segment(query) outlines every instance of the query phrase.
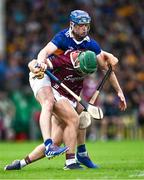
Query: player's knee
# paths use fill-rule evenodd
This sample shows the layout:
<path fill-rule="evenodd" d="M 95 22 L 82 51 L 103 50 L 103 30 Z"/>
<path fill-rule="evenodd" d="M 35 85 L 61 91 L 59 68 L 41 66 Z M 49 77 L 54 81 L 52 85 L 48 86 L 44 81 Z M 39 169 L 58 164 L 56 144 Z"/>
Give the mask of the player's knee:
<path fill-rule="evenodd" d="M 42 105 L 42 108 L 44 108 L 48 110 L 48 111 L 52 111 L 53 109 L 53 103 L 54 105 L 53 101 L 48 100 L 50 99 L 45 99 L 45 100 Z"/>
<path fill-rule="evenodd" d="M 75 127 L 77 130 L 79 126 L 79 117 L 77 116 L 71 116 L 71 120 L 69 122 L 70 125 Z"/>

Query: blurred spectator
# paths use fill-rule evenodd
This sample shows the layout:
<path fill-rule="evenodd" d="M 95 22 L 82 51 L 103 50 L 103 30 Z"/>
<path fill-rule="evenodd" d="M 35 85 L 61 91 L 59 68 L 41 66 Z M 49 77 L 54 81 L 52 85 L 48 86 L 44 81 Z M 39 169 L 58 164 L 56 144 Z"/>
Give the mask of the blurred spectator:
<path fill-rule="evenodd" d="M 94 93 L 96 89 L 97 85 L 96 74 L 95 73 L 91 75 L 90 75 L 86 78 L 85 79 L 83 83 L 82 95 L 82 99 L 83 98 L 87 101 L 89 101 L 91 97 Z"/>
<path fill-rule="evenodd" d="M 2 57 L 1 53 L 0 55 L 0 87 L 1 91 L 3 89 L 5 89 L 6 76 L 7 66 L 6 62 L 4 58 L 5 57 Z"/>
<path fill-rule="evenodd" d="M 12 128 L 12 121 L 14 120 L 15 116 L 15 107 L 13 103 L 8 97 L 7 92 L 3 91 L 0 91 L 0 139 L 5 140 L 3 139 L 9 140 L 13 140 L 15 136 L 14 128 L 13 130 Z"/>
<path fill-rule="evenodd" d="M 16 55 L 11 55 L 10 59 L 9 57 L 8 65 L 7 67 L 5 81 L 6 79 L 5 85 L 8 91 L 13 91 L 17 89 L 21 89 L 20 88 L 22 84 L 22 76 L 24 75 L 22 69 L 19 64 L 19 57 L 15 54 Z"/>
<path fill-rule="evenodd" d="M 137 124 L 138 122 L 138 138 L 140 139 L 144 139 L 144 96 L 142 95 L 140 99 L 140 101 L 138 109 Z"/>
<path fill-rule="evenodd" d="M 25 140 L 29 138 L 30 134 L 30 121 L 32 118 L 34 112 L 40 110 L 39 105 L 38 107 L 36 100 L 35 102 L 35 98 L 32 95 L 31 89 L 28 87 L 26 87 L 22 90 L 24 91 L 15 91 L 11 93 L 11 98 L 16 108 L 15 120 L 13 122 L 12 126 L 15 130 L 15 134 L 16 134 L 15 138 L 18 140 Z"/>
<path fill-rule="evenodd" d="M 113 139 L 120 140 L 123 138 L 123 127 L 124 127 L 122 119 L 119 112 L 118 106 L 115 98 L 113 94 L 109 94 L 105 96 L 105 102 L 103 104 L 104 113 L 104 117 L 101 121 L 101 140 L 108 140 L 109 138 Z"/>

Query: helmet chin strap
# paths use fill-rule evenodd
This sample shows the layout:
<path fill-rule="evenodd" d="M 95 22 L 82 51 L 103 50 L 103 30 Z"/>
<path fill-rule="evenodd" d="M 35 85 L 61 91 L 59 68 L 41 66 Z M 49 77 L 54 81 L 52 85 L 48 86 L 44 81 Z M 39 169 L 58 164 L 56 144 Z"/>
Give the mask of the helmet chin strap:
<path fill-rule="evenodd" d="M 70 28 L 73 33 L 74 26 L 74 23 L 72 22 L 70 22 Z"/>

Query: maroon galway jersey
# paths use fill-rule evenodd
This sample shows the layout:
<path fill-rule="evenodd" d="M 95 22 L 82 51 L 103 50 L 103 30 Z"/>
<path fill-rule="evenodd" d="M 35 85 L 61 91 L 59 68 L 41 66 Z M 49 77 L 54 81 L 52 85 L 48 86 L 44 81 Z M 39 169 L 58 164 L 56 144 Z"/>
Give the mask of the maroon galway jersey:
<path fill-rule="evenodd" d="M 59 79 L 68 87 L 75 93 L 78 95 L 80 95 L 80 91 L 82 90 L 83 85 L 83 81 L 85 77 L 76 71 L 73 66 L 70 57 L 70 53 L 73 51 L 68 51 L 63 54 L 56 56 L 50 59 L 53 65 L 54 71 L 53 69 L 53 74 Z M 67 97 L 72 100 L 74 99 L 68 92 L 61 87 L 54 81 L 52 79 L 52 86 L 56 89 L 57 89 L 60 94 L 66 97 Z"/>

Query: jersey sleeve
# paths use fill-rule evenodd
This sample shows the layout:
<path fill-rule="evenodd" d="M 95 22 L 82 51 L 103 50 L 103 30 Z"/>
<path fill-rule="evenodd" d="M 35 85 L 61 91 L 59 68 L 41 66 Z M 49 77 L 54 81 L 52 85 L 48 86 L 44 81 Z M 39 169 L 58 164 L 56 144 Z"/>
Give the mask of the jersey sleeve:
<path fill-rule="evenodd" d="M 90 43 L 90 45 L 89 50 L 90 50 L 96 53 L 96 55 L 100 54 L 101 52 L 101 48 L 99 44 L 94 40 L 92 39 Z"/>
<path fill-rule="evenodd" d="M 51 42 L 56 45 L 59 49 L 63 49 L 64 33 L 63 35 L 60 31 L 59 33 L 58 33 L 52 38 Z"/>

